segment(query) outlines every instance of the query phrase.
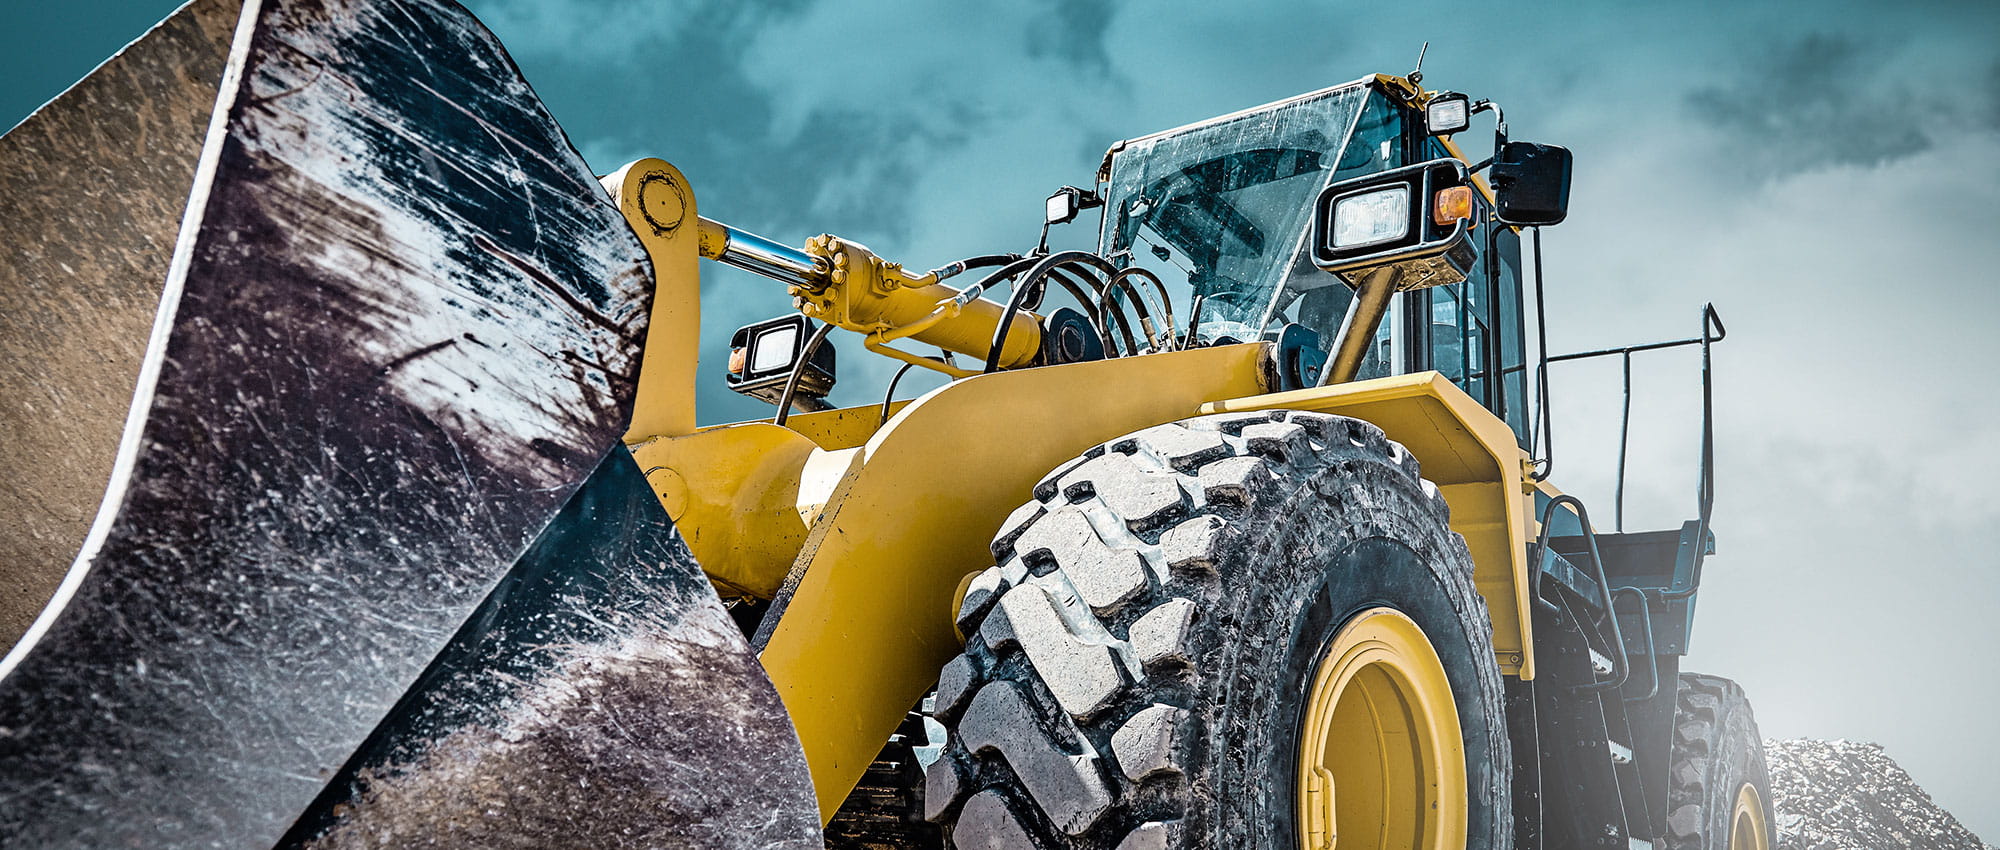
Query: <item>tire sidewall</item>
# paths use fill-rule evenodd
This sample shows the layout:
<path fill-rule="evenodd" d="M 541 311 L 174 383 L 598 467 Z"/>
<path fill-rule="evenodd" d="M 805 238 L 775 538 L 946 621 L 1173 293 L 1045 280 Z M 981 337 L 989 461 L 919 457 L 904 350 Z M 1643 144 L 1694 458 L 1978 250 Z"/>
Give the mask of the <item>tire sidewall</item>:
<path fill-rule="evenodd" d="M 1493 766 L 1485 757 L 1493 729 L 1482 705 L 1475 650 L 1443 587 L 1409 548 L 1395 540 L 1377 537 L 1357 541 L 1346 548 L 1311 595 L 1286 656 L 1281 678 L 1298 698 L 1282 702 L 1276 726 L 1302 731 L 1305 703 L 1318 666 L 1339 630 L 1365 610 L 1386 607 L 1406 615 L 1424 631 L 1441 661 L 1452 690 L 1464 746 L 1467 789 L 1487 787 L 1494 783 Z M 1294 782 L 1303 755 L 1295 739 L 1288 758 L 1267 759 L 1267 776 L 1272 781 Z M 1492 802 L 1469 792 L 1467 822 L 1472 827 L 1492 819 L 1485 809 Z M 1279 809 L 1280 835 L 1297 832 L 1295 806 Z M 1470 834 L 1467 848 L 1490 848 Z"/>
<path fill-rule="evenodd" d="M 1707 782 L 1708 850 L 1729 850 L 1733 833 L 1735 806 L 1740 788 L 1747 783 L 1755 788 L 1764 809 L 1763 815 L 1769 846 L 1776 848 L 1772 798 L 1767 767 L 1754 721 L 1746 711 L 1732 711 L 1724 720 L 1720 739 L 1716 748 L 1719 758 L 1714 759 L 1715 772 Z"/>
<path fill-rule="evenodd" d="M 1740 687 L 1728 679 L 1695 673 L 1680 673 L 1677 684 L 1674 757 L 1669 771 L 1668 818 L 1664 850 L 1729 850 L 1737 795 L 1744 784 L 1754 786 L 1762 806 L 1767 847 L 1778 848 L 1775 805 L 1765 753 L 1751 705 Z"/>
<path fill-rule="evenodd" d="M 1237 563 L 1259 574 L 1238 577 L 1252 592 L 1236 595 L 1244 604 L 1236 617 L 1240 637 L 1226 688 L 1203 688 L 1223 734 L 1209 736 L 1211 780 L 1219 798 L 1234 793 L 1239 799 L 1215 809 L 1214 846 L 1295 847 L 1297 843 L 1295 799 L 1304 711 L 1317 666 L 1340 629 L 1361 611 L 1386 606 L 1409 616 L 1426 633 L 1444 666 L 1457 708 L 1466 761 L 1468 850 L 1500 850 L 1511 846 L 1510 802 L 1501 791 L 1511 765 L 1495 755 L 1504 752 L 1503 700 L 1484 607 L 1469 604 L 1471 566 L 1462 544 L 1410 480 L 1377 464 L 1362 463 L 1321 471 L 1342 486 L 1373 495 L 1368 511 L 1356 512 L 1338 496 L 1306 499 L 1308 487 L 1258 513 Z"/>

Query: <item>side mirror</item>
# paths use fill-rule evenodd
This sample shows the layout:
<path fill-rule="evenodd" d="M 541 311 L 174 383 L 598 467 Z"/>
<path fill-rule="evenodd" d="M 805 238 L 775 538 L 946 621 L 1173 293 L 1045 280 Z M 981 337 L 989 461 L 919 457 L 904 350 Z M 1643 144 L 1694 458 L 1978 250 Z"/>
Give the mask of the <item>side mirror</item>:
<path fill-rule="evenodd" d="M 1045 225 L 1053 225 L 1066 223 L 1075 219 L 1081 210 L 1101 206 L 1103 201 L 1093 192 L 1072 186 L 1064 186 L 1046 200 Z"/>
<path fill-rule="evenodd" d="M 1397 270 L 1397 291 L 1463 282 L 1476 257 L 1468 234 L 1475 208 L 1467 167 L 1456 159 L 1446 158 L 1371 174 L 1328 185 L 1318 196 L 1312 221 L 1312 247 L 1314 264 L 1356 287 L 1367 274 L 1390 266 Z"/>
<path fill-rule="evenodd" d="M 1558 224 L 1566 218 L 1572 166 L 1572 154 L 1568 149 L 1553 145 L 1511 141 L 1502 146 L 1491 166 L 1491 178 L 1496 200 L 1496 217 L 1503 223 L 1519 226 L 1542 226 Z"/>

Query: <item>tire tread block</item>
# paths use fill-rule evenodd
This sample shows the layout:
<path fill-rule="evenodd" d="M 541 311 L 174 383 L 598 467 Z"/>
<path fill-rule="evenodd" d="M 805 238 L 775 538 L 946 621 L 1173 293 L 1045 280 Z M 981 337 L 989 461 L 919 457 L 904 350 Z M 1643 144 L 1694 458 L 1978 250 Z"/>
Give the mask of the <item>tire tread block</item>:
<path fill-rule="evenodd" d="M 961 727 L 963 744 L 971 753 L 995 749 L 1013 767 L 1036 805 L 1067 833 L 1078 834 L 1093 825 L 1112 803 L 1111 793 L 1100 777 L 1097 754 L 1088 750 L 1074 755 L 1059 751 L 1041 728 L 1036 713 L 1014 685 L 998 681 L 981 689 L 964 715 Z M 1072 733 L 1074 740 L 1082 740 L 1081 734 Z"/>
<path fill-rule="evenodd" d="M 1730 679 L 1685 672 L 1678 679 L 1672 760 L 1669 768 L 1668 815 L 1661 850 L 1727 850 L 1731 844 L 1730 821 L 1738 788 L 1746 781 L 1756 786 L 1765 806 L 1767 828 L 1775 831 L 1775 819 L 1771 815 L 1772 797 L 1762 743 L 1748 699 L 1740 687 Z M 1766 839 L 1776 847 L 1775 832 Z"/>

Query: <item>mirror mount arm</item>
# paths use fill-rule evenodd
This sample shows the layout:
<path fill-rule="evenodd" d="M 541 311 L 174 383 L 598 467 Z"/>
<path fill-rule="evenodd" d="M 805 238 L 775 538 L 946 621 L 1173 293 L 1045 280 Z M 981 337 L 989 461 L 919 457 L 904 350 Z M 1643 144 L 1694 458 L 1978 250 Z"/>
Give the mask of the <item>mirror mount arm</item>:
<path fill-rule="evenodd" d="M 1508 128 L 1502 107 L 1490 99 L 1481 99 L 1472 104 L 1469 114 L 1477 114 L 1488 111 L 1494 112 L 1496 117 L 1495 144 L 1494 148 L 1496 152 L 1508 142 Z"/>

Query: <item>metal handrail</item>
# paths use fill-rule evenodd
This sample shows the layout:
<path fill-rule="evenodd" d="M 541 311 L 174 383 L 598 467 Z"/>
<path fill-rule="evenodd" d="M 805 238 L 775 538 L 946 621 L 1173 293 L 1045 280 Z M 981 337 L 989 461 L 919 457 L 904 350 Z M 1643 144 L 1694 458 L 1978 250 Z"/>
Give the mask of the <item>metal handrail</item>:
<path fill-rule="evenodd" d="M 1537 562 L 1533 575 L 1534 591 L 1538 599 L 1542 566 L 1549 555 L 1549 546 L 1555 509 L 1564 505 L 1572 506 L 1577 516 L 1582 535 L 1587 543 L 1595 571 L 1602 605 L 1608 619 L 1614 653 L 1614 679 L 1607 681 L 1592 681 L 1592 689 L 1605 689 L 1623 686 L 1630 674 L 1630 662 L 1625 649 L 1621 627 L 1618 621 L 1613 592 L 1606 573 L 1594 530 L 1589 520 L 1587 509 L 1580 499 L 1571 494 L 1562 494 L 1551 499 L 1544 507 L 1535 551 Z"/>
<path fill-rule="evenodd" d="M 1703 394 L 1701 467 L 1698 475 L 1697 504 L 1701 533 L 1697 540 L 1705 541 L 1714 494 L 1713 475 L 1712 345 L 1726 338 L 1727 330 L 1712 302 L 1703 307 L 1701 335 L 1694 338 L 1603 349 L 1545 357 L 1544 363 L 1556 363 L 1618 355 L 1622 360 L 1623 398 L 1614 504 L 1616 530 L 1623 532 L 1623 512 L 1632 395 L 1631 356 L 1636 353 L 1699 345 L 1702 352 L 1701 367 Z M 1553 441 L 1544 422 L 1546 457 L 1553 456 Z M 1541 402 L 1546 411 L 1546 391 L 1544 387 Z"/>
<path fill-rule="evenodd" d="M 1645 639 L 1645 655 L 1648 660 L 1647 666 L 1650 684 L 1645 695 L 1641 697 L 1626 697 L 1627 701 L 1634 702 L 1652 699 L 1659 693 L 1660 679 L 1657 658 L 1657 652 L 1651 614 L 1651 604 L 1646 589 L 1634 586 L 1622 586 L 1612 590 L 1613 600 L 1621 593 L 1635 594 L 1639 599 L 1641 622 Z M 1618 617 L 1614 606 L 1610 614 L 1614 620 Z"/>

